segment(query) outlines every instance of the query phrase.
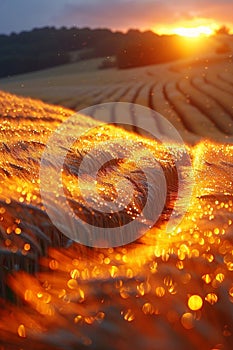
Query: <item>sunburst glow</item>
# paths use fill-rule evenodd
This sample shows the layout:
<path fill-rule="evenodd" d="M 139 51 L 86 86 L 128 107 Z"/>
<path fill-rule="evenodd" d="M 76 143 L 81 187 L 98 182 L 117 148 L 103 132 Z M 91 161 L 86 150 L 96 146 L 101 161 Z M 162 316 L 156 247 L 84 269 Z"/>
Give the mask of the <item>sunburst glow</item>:
<path fill-rule="evenodd" d="M 212 19 L 200 18 L 196 18 L 191 21 L 180 21 L 175 23 L 174 22 L 172 26 L 166 26 L 160 27 L 158 26 L 153 28 L 154 32 L 160 35 L 178 35 L 183 37 L 194 38 L 209 36 L 214 35 L 216 31 L 220 28 L 221 28 L 221 23 L 218 23 Z M 232 26 L 227 24 L 227 27 L 232 28 L 230 27 Z"/>
<path fill-rule="evenodd" d="M 214 34 L 214 33 L 213 29 L 207 26 L 200 26 L 196 27 L 192 27 L 188 28 L 182 27 L 174 29 L 174 34 L 175 34 L 186 37 L 194 38 L 198 37 L 202 35 L 209 36 Z"/>

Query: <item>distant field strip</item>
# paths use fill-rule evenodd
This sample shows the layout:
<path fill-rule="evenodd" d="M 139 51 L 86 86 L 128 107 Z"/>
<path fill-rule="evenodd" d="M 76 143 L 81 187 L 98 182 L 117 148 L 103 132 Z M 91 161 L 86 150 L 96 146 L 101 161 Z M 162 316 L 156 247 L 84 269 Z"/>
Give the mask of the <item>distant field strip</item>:
<path fill-rule="evenodd" d="M 132 82 L 122 79 L 122 82 L 107 85 L 103 87 L 87 88 L 77 95 L 77 99 L 51 101 L 76 110 L 81 108 L 108 102 L 128 102 L 138 104 L 155 110 L 164 116 L 178 129 L 185 141 L 192 144 L 203 138 L 211 139 L 220 142 L 233 142 L 233 75 L 229 73 L 208 69 L 206 75 L 196 73 L 185 77 L 181 74 L 171 79 L 157 79 L 156 74 L 152 74 L 143 77 L 140 81 Z M 148 128 L 162 134 L 168 133 L 168 130 L 163 130 L 163 125 L 159 125 L 151 113 L 145 116 L 144 125 Z M 116 104 L 112 109 L 107 119 L 108 123 L 115 122 L 119 122 L 118 118 L 121 114 L 121 107 Z M 129 109 L 124 116 L 126 124 L 137 124 L 132 108 Z M 92 116 L 97 119 L 101 118 L 101 114 L 97 107 L 93 107 Z M 133 126 L 131 127 L 127 126 L 127 129 L 141 134 L 144 132 Z"/>
<path fill-rule="evenodd" d="M 206 80 L 201 77 L 196 76 L 188 80 L 184 79 L 162 83 L 149 83 L 145 81 L 130 87 L 120 89 L 109 97 L 105 98 L 105 94 L 101 94 L 102 100 L 98 102 L 129 102 L 138 104 L 152 108 L 164 116 L 179 130 L 186 141 L 190 143 L 194 143 L 201 138 L 207 138 L 222 142 L 232 142 L 233 128 L 233 87 L 228 83 L 223 81 L 217 76 L 209 76 Z M 162 130 L 155 120 L 149 120 L 154 116 L 147 115 L 144 122 L 149 128 L 153 127 L 163 134 L 168 130 Z M 109 116 L 109 122 L 118 122 L 119 108 L 117 105 Z M 133 113 L 129 110 L 125 118 L 126 123 L 135 123 Z M 136 129 L 132 127 L 133 131 L 141 133 L 142 132 Z M 96 119 L 97 115 L 93 114 Z M 218 80 L 220 81 L 218 86 Z"/>
<path fill-rule="evenodd" d="M 33 74 L 25 76 L 23 85 L 21 79 L 15 82 L 6 82 L 5 90 L 15 93 L 38 98 L 44 101 L 69 108 L 75 111 L 80 111 L 88 107 L 94 106 L 90 109 L 92 117 L 101 119 L 101 112 L 97 106 L 102 103 L 117 102 L 127 102 L 151 108 L 162 115 L 173 124 L 187 143 L 194 144 L 203 138 L 226 143 L 233 143 L 233 70 L 231 57 L 219 59 L 194 61 L 157 66 L 152 66 L 119 71 L 114 69 L 79 73 L 70 76 L 68 66 L 66 74 L 60 75 L 56 76 L 53 69 L 53 75 L 46 80 L 42 73 L 42 78 L 37 78 L 37 84 L 34 83 Z M 159 124 L 154 115 L 150 113 L 143 120 L 145 127 L 163 134 L 169 134 L 169 130 L 164 130 L 164 126 Z M 122 112 L 121 108 L 116 103 L 110 110 L 110 114 L 104 119 L 110 123 L 118 123 Z M 129 108 L 124 114 L 125 124 L 136 124 L 133 108 Z M 129 130 L 144 134 L 142 130 L 134 126 L 124 126 Z"/>

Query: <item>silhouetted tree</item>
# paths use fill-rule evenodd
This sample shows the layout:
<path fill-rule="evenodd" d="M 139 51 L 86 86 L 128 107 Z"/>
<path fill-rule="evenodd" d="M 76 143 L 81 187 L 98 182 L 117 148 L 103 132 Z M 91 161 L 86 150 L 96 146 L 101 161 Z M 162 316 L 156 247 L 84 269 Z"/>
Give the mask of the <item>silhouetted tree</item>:
<path fill-rule="evenodd" d="M 217 30 L 214 32 L 218 35 L 228 35 L 230 31 L 230 29 L 224 25 L 222 26 Z"/>

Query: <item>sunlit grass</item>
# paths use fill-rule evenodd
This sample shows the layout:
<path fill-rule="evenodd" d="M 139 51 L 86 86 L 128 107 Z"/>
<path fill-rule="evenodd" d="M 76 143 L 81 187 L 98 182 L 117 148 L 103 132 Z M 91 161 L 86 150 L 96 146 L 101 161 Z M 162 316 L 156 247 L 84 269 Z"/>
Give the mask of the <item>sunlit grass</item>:
<path fill-rule="evenodd" d="M 17 296 L 17 305 L 4 303 L 5 310 L 1 311 L 0 331 L 2 345 L 11 344 L 17 348 L 53 349 L 58 347 L 73 349 L 83 345 L 103 349 L 114 334 L 117 349 L 126 349 L 124 340 L 129 338 L 136 348 L 139 339 L 145 344 L 150 337 L 154 342 L 162 342 L 161 349 L 169 349 L 171 342 L 178 345 L 174 349 L 181 349 L 183 344 L 197 348 L 213 348 L 220 343 L 227 347 L 231 340 L 231 322 L 233 295 L 232 275 L 233 267 L 232 225 L 233 221 L 232 172 L 233 146 L 205 141 L 188 148 L 194 169 L 195 183 L 190 205 L 181 223 L 169 235 L 165 230 L 166 219 L 153 227 L 138 241 L 123 247 L 104 249 L 92 249 L 76 244 L 61 248 L 67 243 L 53 227 L 46 216 L 40 199 L 38 173 L 40 156 L 47 139 L 52 132 L 71 112 L 59 107 L 48 106 L 38 101 L 19 99 L 10 95 L 2 94 L 1 105 L 4 122 L 1 128 L 2 143 L 1 174 L 1 225 L 3 262 L 9 271 L 24 261 L 21 267 L 28 271 L 27 258 L 31 259 L 29 264 L 35 264 L 37 271 L 34 275 L 20 271 L 9 275 L 7 279 L 10 287 Z M 172 162 L 164 146 L 121 130 L 122 144 L 125 136 L 151 149 L 155 157 L 168 165 Z M 85 144 L 87 148 L 93 147 L 102 139 L 114 139 L 117 130 L 109 126 L 95 137 L 89 137 Z M 77 207 L 82 202 L 72 183 L 72 174 L 64 171 L 64 184 L 69 188 Z M 72 148 L 68 164 L 74 164 L 81 146 L 80 141 Z M 80 115 L 80 125 L 96 125 L 96 122 Z M 37 265 L 37 258 L 42 255 L 41 246 L 46 254 Z M 114 185 L 114 178 L 108 177 L 108 185 Z M 33 129 L 27 120 L 33 118 Z M 127 163 L 119 171 L 119 176 L 123 171 Z M 55 241 L 57 247 L 49 248 Z M 133 158 L 129 170 L 134 166 Z M 150 350 L 151 343 L 144 348 Z M 14 261 L 14 255 L 19 259 Z"/>

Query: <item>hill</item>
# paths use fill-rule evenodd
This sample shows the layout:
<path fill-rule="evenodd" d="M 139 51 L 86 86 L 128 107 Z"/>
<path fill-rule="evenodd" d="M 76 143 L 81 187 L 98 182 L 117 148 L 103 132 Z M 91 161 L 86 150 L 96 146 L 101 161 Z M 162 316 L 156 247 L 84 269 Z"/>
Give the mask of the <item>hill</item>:
<path fill-rule="evenodd" d="M 233 128 L 232 122 L 233 114 L 232 104 L 233 88 L 232 52 L 219 54 L 213 53 L 219 42 L 216 38 L 212 38 L 212 50 L 208 47 L 199 52 L 199 42 L 196 43 L 196 50 L 192 57 L 174 62 L 130 69 L 120 70 L 113 68 L 106 70 L 98 70 L 102 58 L 86 60 L 41 71 L 0 80 L 0 89 L 21 95 L 40 99 L 46 102 L 64 106 L 76 111 L 89 106 L 107 102 L 131 102 L 150 107 L 165 116 L 180 132 L 185 141 L 192 144 L 203 138 L 206 138 L 222 142 L 232 142 Z M 232 36 L 221 38 L 221 43 L 225 43 L 232 49 Z M 129 111 L 128 120 L 133 121 Z M 145 119 L 145 123 L 150 122 Z"/>
<path fill-rule="evenodd" d="M 80 60 L 102 57 L 106 59 L 102 67 L 110 67 L 114 64 L 119 68 L 126 68 L 142 66 L 151 64 L 162 63 L 190 56 L 193 52 L 193 45 L 184 44 L 184 40 L 178 36 L 160 36 L 150 31 L 142 32 L 138 30 L 130 30 L 126 33 L 114 32 L 108 29 L 72 28 L 64 28 L 47 27 L 43 28 L 37 28 L 30 31 L 24 31 L 18 34 L 14 33 L 7 35 L 0 35 L 0 77 L 4 77 L 39 70 Z M 212 45 L 211 40 L 202 38 L 203 45 L 199 45 L 201 50 Z M 227 52 L 229 48 L 227 45 L 221 45 L 217 49 L 221 52 Z M 110 63 L 107 59 L 112 56 L 117 57 Z"/>

